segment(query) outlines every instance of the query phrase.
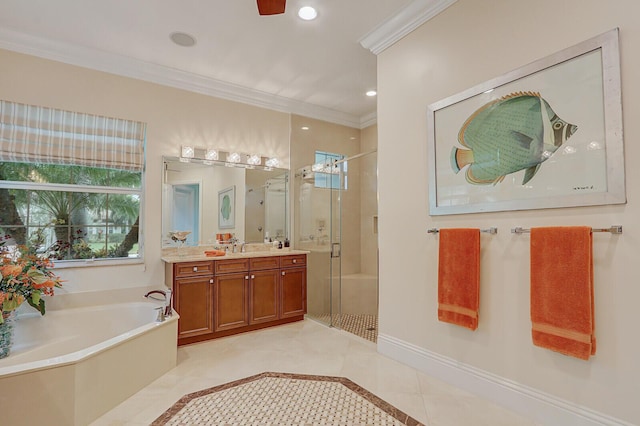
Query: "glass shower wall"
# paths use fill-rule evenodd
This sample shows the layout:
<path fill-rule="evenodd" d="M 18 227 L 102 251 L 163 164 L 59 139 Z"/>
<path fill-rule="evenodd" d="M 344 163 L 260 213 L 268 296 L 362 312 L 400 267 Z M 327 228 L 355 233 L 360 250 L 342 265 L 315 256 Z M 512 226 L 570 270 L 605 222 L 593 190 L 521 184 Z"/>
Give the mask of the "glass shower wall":
<path fill-rule="evenodd" d="M 378 286 L 377 199 L 377 153 L 371 152 L 357 155 L 335 162 L 325 170 L 310 166 L 300 169 L 296 174 L 298 201 L 297 247 L 310 251 L 308 270 L 308 316 L 331 326 L 344 329 L 375 342 L 377 334 Z M 317 174 L 328 172 L 338 179 L 328 179 L 326 175 L 316 180 Z M 328 188 L 319 186 L 318 182 L 333 182 Z"/>
<path fill-rule="evenodd" d="M 322 187 L 316 187 L 315 172 L 309 166 L 298 170 L 295 176 L 295 183 L 298 187 L 296 193 L 298 194 L 297 207 L 298 211 L 295 236 L 297 248 L 309 251 L 308 260 L 307 293 L 307 308 L 309 316 L 328 325 L 334 325 L 339 305 L 332 304 L 332 277 L 334 273 L 333 268 L 339 266 L 339 262 L 334 262 L 331 256 L 331 235 L 332 231 L 331 220 L 333 214 L 332 210 L 338 208 L 338 192 Z"/>

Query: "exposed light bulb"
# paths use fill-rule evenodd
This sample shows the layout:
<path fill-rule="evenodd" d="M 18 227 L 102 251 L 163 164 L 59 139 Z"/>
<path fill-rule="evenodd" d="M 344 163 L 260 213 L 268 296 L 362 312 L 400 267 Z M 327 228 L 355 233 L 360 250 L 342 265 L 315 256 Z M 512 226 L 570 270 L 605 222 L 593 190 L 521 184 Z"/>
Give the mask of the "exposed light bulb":
<path fill-rule="evenodd" d="M 269 158 L 265 163 L 266 166 L 269 167 L 278 167 L 280 164 L 279 160 L 277 158 L 273 157 L 271 158 Z"/>
<path fill-rule="evenodd" d="M 370 90 L 365 93 L 367 97 L 373 97 L 377 95 L 377 92 L 374 90 Z"/>
<path fill-rule="evenodd" d="M 194 147 L 188 146 L 182 146 L 181 151 L 181 157 L 188 158 L 194 158 L 195 152 Z"/>
<path fill-rule="evenodd" d="M 251 154 L 247 156 L 247 164 L 252 165 L 260 165 L 261 163 L 261 156 L 258 154 Z"/>
<path fill-rule="evenodd" d="M 208 149 L 206 152 L 205 156 L 206 160 L 214 161 L 219 159 L 219 154 L 217 150 L 215 149 Z"/>
<path fill-rule="evenodd" d="M 241 161 L 241 157 L 239 153 L 235 152 L 232 152 L 227 155 L 227 161 L 233 163 L 238 163 Z"/>

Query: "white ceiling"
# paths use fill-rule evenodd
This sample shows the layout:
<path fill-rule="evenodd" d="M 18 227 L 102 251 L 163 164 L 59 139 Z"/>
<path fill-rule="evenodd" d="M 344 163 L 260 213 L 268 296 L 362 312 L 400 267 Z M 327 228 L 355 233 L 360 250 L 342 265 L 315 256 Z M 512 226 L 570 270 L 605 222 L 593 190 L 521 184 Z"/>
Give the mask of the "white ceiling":
<path fill-rule="evenodd" d="M 418 9 L 429 18 L 445 7 L 434 10 L 434 3 L 450 3 L 456 0 L 288 0 L 285 15 L 259 16 L 255 0 L 0 0 L 0 47 L 113 73 L 167 84 L 178 87 L 358 127 L 375 116 L 376 98 L 365 97 L 365 91 L 376 88 L 376 57 L 365 40 L 384 27 L 397 26 L 399 16 L 406 15 L 401 27 L 415 17 Z M 195 37 L 198 43 L 192 47 L 180 47 L 170 41 L 169 34 L 176 31 L 185 32 Z M 313 21 L 303 21 L 297 17 L 297 10 L 304 5 L 313 5 L 318 11 L 318 18 Z"/>

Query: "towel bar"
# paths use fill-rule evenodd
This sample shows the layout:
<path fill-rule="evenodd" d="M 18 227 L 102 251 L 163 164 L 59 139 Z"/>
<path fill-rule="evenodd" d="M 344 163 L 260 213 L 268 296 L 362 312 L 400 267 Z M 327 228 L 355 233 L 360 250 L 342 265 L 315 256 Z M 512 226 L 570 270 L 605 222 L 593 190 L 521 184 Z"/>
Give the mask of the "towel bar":
<path fill-rule="evenodd" d="M 498 231 L 496 227 L 489 227 L 491 228 L 481 229 L 480 228 L 480 232 L 492 234 L 497 234 Z M 427 230 L 427 233 L 434 234 L 440 233 L 438 228 L 431 228 Z"/>
<path fill-rule="evenodd" d="M 618 225 L 612 225 L 611 227 L 607 228 L 592 228 L 592 232 L 609 232 L 612 234 L 622 234 L 622 226 Z M 517 234 L 530 233 L 530 229 L 526 229 L 521 227 L 516 227 L 511 229 L 511 232 Z"/>

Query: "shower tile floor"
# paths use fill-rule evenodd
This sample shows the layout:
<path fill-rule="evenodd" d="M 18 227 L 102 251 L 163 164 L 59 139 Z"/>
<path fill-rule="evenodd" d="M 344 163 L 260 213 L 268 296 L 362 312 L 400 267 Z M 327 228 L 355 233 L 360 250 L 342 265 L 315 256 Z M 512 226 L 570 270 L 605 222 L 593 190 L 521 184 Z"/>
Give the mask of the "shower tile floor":
<path fill-rule="evenodd" d="M 412 417 L 428 426 L 536 426 L 534 422 L 488 401 L 377 353 L 375 344 L 346 332 L 325 326 L 311 320 L 304 321 L 199 343 L 178 348 L 178 361 L 177 366 L 92 423 L 92 426 L 149 425 L 184 395 L 265 372 L 275 372 L 345 377 Z"/>
<path fill-rule="evenodd" d="M 377 315 L 351 314 L 342 314 L 340 315 L 334 315 L 336 327 L 343 330 L 368 340 L 374 343 L 377 343 L 378 325 L 378 319 Z M 324 324 L 330 324 L 330 314 L 306 314 L 309 318 L 320 322 Z"/>

